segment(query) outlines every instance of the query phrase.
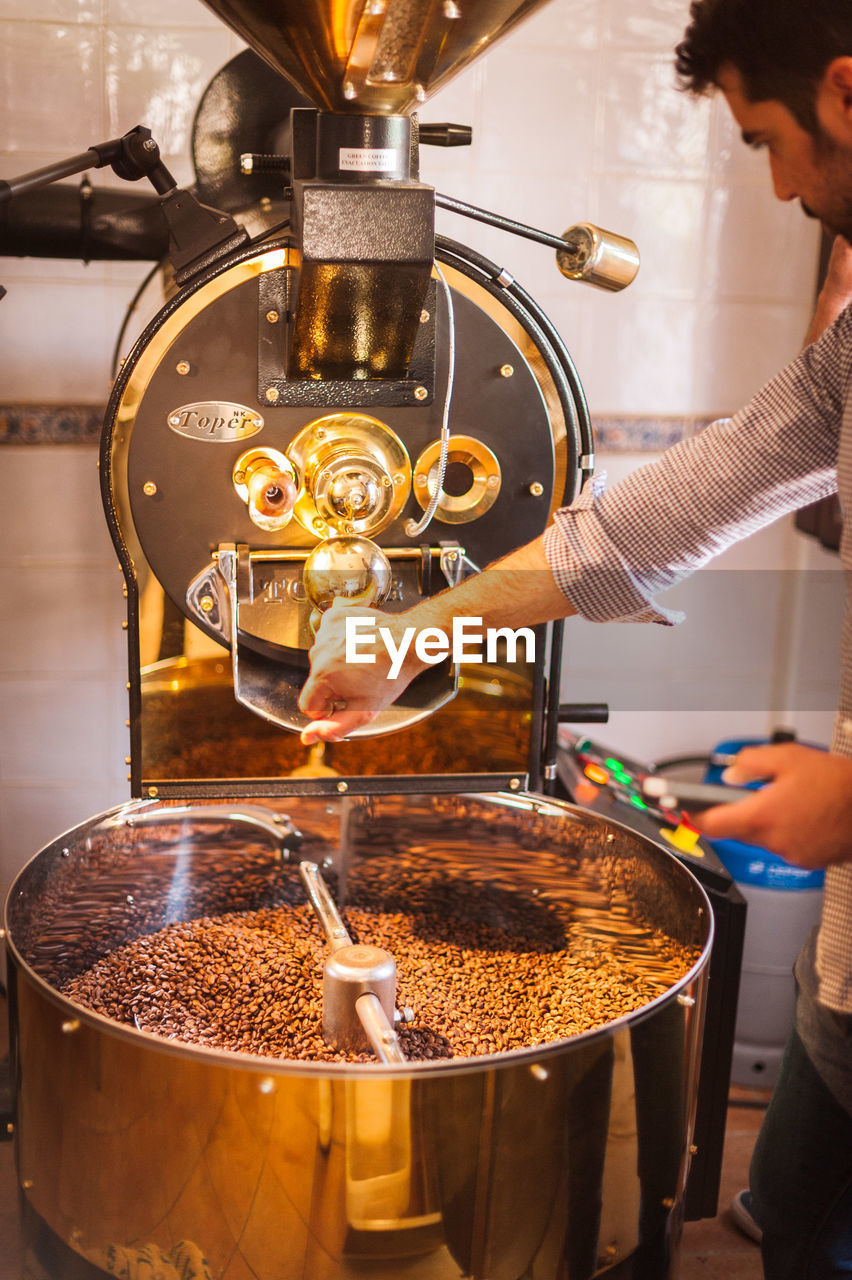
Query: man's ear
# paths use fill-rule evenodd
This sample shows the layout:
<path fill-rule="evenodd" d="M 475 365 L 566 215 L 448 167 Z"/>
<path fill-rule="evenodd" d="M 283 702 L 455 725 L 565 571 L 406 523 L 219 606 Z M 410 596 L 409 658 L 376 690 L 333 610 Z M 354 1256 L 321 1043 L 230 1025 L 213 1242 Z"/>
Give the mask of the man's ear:
<path fill-rule="evenodd" d="M 817 93 L 817 114 L 820 122 L 829 134 L 838 141 L 852 144 L 852 56 L 843 56 L 834 59 L 827 67 Z"/>

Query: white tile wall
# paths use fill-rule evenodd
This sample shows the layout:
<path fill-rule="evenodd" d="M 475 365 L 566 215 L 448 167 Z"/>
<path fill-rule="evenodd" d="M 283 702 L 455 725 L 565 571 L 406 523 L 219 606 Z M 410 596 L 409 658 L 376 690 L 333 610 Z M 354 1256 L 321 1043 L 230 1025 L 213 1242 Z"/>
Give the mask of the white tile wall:
<path fill-rule="evenodd" d="M 694 100 L 675 88 L 672 50 L 687 23 L 686 0 L 555 0 L 422 109 L 423 119 L 458 119 L 475 127 L 471 151 L 422 150 L 423 177 L 442 191 L 559 233 L 573 222 L 588 220 L 636 239 L 643 260 L 639 275 L 626 294 L 601 294 L 561 278 L 550 251 L 446 214 L 439 214 L 439 229 L 506 265 L 547 310 L 568 342 L 580 370 L 593 414 L 721 414 L 731 412 L 796 351 L 807 326 L 815 278 L 819 232 L 796 205 L 781 205 L 773 196 L 764 158 L 745 149 L 721 99 Z"/>
<path fill-rule="evenodd" d="M 3 446 L 0 488 L 0 831 L 0 897 L 4 897 L 13 876 L 39 846 L 86 815 L 127 798 L 126 651 L 122 582 L 101 510 L 95 447 Z"/>
<path fill-rule="evenodd" d="M 755 364 L 755 345 L 764 352 L 761 368 L 770 370 L 792 353 L 806 324 L 815 270 L 818 229 L 795 208 L 774 202 L 763 160 L 744 149 L 721 101 L 692 99 L 675 89 L 671 51 L 687 20 L 686 0 L 554 0 L 424 106 L 423 119 L 457 119 L 475 127 L 471 150 L 423 149 L 423 177 L 439 189 L 555 231 L 586 218 L 636 238 L 644 266 L 628 295 L 602 297 L 559 276 L 552 251 L 441 213 L 438 228 L 506 264 L 570 338 L 594 413 L 723 413 L 737 407 Z M 197 0 L 163 0 L 141 8 L 123 0 L 6 0 L 0 32 L 7 53 L 0 81 L 0 173 L 16 174 L 146 122 L 154 130 L 167 163 L 182 181 L 191 178 L 188 150 L 194 108 L 207 81 L 243 44 Z M 0 370 L 0 399 L 21 398 L 45 380 L 45 396 L 101 402 L 117 316 L 134 283 L 93 269 L 86 278 L 68 279 L 66 264 L 38 263 L 0 311 L 0 343 L 7 356 Z M 638 376 L 624 368 L 624 354 L 641 351 L 646 368 Z M 706 354 L 718 348 L 722 357 L 707 377 Z M 744 304 L 739 313 L 713 310 L 720 301 Z M 93 175 L 97 181 L 116 183 L 109 171 Z"/>
<path fill-rule="evenodd" d="M 602 294 L 563 280 L 550 250 L 442 213 L 438 228 L 506 265 L 549 312 L 569 342 L 595 414 L 718 414 L 730 412 L 796 350 L 808 320 L 816 266 L 817 230 L 796 208 L 774 202 L 763 160 L 743 147 L 722 103 L 691 100 L 674 88 L 671 51 L 686 24 L 688 0 L 555 0 L 424 107 L 424 120 L 455 120 L 475 127 L 470 150 L 423 149 L 423 177 L 438 189 L 559 233 L 574 221 L 591 220 L 636 239 L 644 258 L 639 278 L 624 295 Z M 92 449 L 4 448 L 0 454 L 0 609 L 2 736 L 0 751 L 0 890 L 33 849 L 64 827 L 126 795 L 121 583 L 101 516 Z M 145 122 L 153 128 L 170 167 L 182 182 L 190 178 L 188 147 L 194 107 L 206 82 L 243 45 L 197 0 L 36 0 L 5 0 L 0 27 L 5 55 L 0 80 L 0 176 L 22 173 Z M 786 597 L 763 596 L 739 621 L 716 617 L 714 592 L 699 589 L 692 620 L 679 632 L 571 625 L 565 696 L 613 700 L 612 741 L 624 750 L 652 756 L 705 747 L 722 736 L 764 732 L 793 705 L 804 732 L 825 736 L 826 714 L 809 708 L 824 698 L 837 664 L 830 640 L 839 593 L 832 581 L 809 577 L 806 598 L 824 624 L 809 632 L 803 607 L 792 617 Z M 125 307 L 147 267 L 136 264 L 83 265 L 34 260 L 0 262 L 0 279 L 10 290 L 0 307 L 0 401 L 105 402 L 113 342 Z M 788 530 L 767 532 L 729 556 L 739 570 L 800 565 L 803 543 Z M 628 688 L 619 703 L 620 673 L 642 656 L 659 695 L 654 713 L 632 709 Z M 704 682 L 728 677 L 729 707 L 684 713 L 691 679 Z M 754 707 L 737 711 L 738 692 L 746 688 Z M 614 472 L 637 459 L 615 459 Z"/>
<path fill-rule="evenodd" d="M 165 29 L 138 28 L 131 26 L 107 26 L 105 34 L 104 64 L 107 101 L 107 136 L 118 136 L 139 122 L 150 128 L 168 165 L 170 157 L 185 157 L 190 148 L 192 120 L 198 101 L 211 76 L 230 57 L 230 33 L 219 24 L 213 28 Z"/>

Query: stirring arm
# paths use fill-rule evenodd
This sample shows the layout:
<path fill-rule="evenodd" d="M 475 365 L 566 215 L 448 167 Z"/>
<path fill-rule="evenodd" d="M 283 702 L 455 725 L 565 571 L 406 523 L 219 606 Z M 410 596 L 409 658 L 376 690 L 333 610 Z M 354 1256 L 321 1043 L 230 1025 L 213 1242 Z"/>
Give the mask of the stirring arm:
<path fill-rule="evenodd" d="M 327 938 L 332 954 L 342 947 L 352 946 L 352 941 L 325 883 L 318 865 L 310 861 L 301 861 L 299 867 L 299 872 L 309 900 L 319 919 Z"/>
<path fill-rule="evenodd" d="M 308 897 L 323 927 L 331 951 L 323 970 L 323 1035 L 327 1041 L 342 1048 L 358 1051 L 364 1047 L 365 1037 L 377 1058 L 384 1063 L 407 1063 L 406 1058 L 393 1026 L 395 1011 L 396 966 L 392 956 L 382 948 L 353 944 L 316 863 L 302 860 L 299 870 Z"/>

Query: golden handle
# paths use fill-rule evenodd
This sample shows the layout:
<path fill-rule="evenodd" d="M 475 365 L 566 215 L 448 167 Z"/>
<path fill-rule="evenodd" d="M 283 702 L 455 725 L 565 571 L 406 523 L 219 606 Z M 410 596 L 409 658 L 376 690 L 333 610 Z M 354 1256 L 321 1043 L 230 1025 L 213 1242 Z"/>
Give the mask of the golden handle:
<path fill-rule="evenodd" d="M 640 261 L 638 249 L 632 240 L 587 223 L 580 223 L 562 233 L 566 248 L 555 251 L 559 269 L 566 278 L 582 281 L 610 291 L 618 291 L 630 284 L 638 272 Z"/>
<path fill-rule="evenodd" d="M 294 467 L 285 455 L 276 450 L 253 449 L 242 455 L 234 467 L 232 479 L 237 493 L 247 505 L 250 518 L 256 526 L 266 531 L 277 531 L 286 526 L 292 517 L 298 494 L 298 486 Z"/>

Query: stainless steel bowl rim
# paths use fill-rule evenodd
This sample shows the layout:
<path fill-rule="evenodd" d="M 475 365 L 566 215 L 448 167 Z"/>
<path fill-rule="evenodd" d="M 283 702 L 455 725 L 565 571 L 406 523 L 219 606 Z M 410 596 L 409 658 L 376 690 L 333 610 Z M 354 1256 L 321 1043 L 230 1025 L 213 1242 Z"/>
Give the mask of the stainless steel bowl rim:
<path fill-rule="evenodd" d="M 69 1034 L 77 1033 L 75 1023 L 130 1042 L 151 1052 L 163 1052 L 227 1067 L 253 1071 L 259 1075 L 291 1075 L 311 1077 L 396 1078 L 435 1076 L 532 1065 L 560 1054 L 575 1045 L 589 1043 L 644 1020 L 670 1002 L 688 1000 L 688 990 L 708 962 L 714 939 L 714 918 L 709 898 L 694 874 L 667 850 L 642 836 L 643 842 L 652 846 L 659 855 L 674 862 L 699 898 L 698 913 L 707 922 L 707 935 L 700 954 L 687 973 L 672 986 L 640 1008 L 582 1033 L 527 1048 L 461 1058 L 411 1062 L 404 1066 L 379 1063 L 329 1062 L 271 1057 L 220 1050 L 143 1032 L 94 1012 L 60 994 L 25 960 L 15 943 L 8 921 L 10 905 L 29 867 L 50 850 L 62 845 L 96 821 L 103 822 L 151 808 L 151 800 L 133 800 L 108 810 L 68 830 L 38 850 L 15 877 L 4 904 L 3 921 L 6 945 L 20 971 L 62 1014 L 71 1027 Z M 593 813 L 583 807 L 530 792 L 476 793 L 475 799 L 529 808 L 536 813 L 588 814 L 598 820 L 608 833 L 621 831 L 635 839 L 638 833 L 626 825 Z M 222 808 L 235 808 L 239 805 L 224 803 Z"/>

